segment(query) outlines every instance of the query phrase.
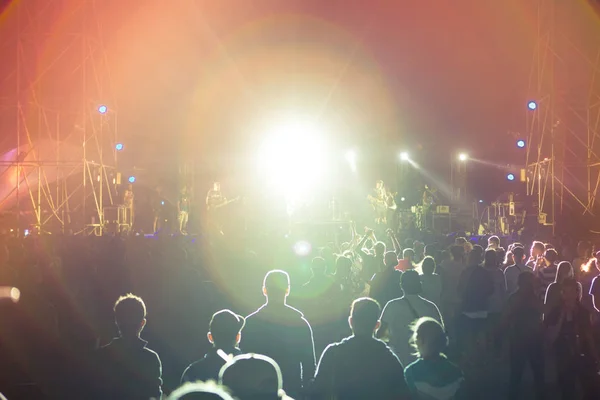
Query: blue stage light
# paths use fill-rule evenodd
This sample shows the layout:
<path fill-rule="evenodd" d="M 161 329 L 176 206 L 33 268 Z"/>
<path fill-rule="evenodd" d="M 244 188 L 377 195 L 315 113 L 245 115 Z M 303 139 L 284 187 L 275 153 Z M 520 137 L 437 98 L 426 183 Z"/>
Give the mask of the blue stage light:
<path fill-rule="evenodd" d="M 123 150 L 124 146 L 122 143 L 118 143 L 115 145 L 115 149 L 118 151 L 119 151 Z"/>
<path fill-rule="evenodd" d="M 100 105 L 98 108 L 98 112 L 101 114 L 105 114 L 108 110 L 107 106 L 103 105 Z"/>
<path fill-rule="evenodd" d="M 534 101 L 529 101 L 527 107 L 531 110 L 536 110 L 537 108 L 537 103 Z"/>
<path fill-rule="evenodd" d="M 516 144 L 518 148 L 524 148 L 526 144 L 524 140 L 521 139 L 517 141 Z"/>
<path fill-rule="evenodd" d="M 131 183 L 135 183 L 136 179 L 135 176 L 130 176 L 128 179 L 129 182 Z"/>
<path fill-rule="evenodd" d="M 509 173 L 508 175 L 507 173 L 507 180 L 512 181 L 516 180 L 515 179 L 515 175 L 513 173 Z"/>

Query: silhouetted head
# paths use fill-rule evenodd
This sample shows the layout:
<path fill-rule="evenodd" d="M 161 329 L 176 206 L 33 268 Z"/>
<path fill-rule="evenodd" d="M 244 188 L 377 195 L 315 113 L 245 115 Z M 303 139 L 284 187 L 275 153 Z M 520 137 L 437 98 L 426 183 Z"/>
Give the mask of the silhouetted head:
<path fill-rule="evenodd" d="M 519 274 L 518 279 L 518 289 L 520 292 L 531 293 L 535 293 L 535 278 L 533 272 L 526 271 Z"/>
<path fill-rule="evenodd" d="M 231 310 L 226 309 L 216 312 L 212 317 L 209 324 L 209 331 L 207 334 L 208 339 L 216 348 L 229 348 L 238 344 L 241 337 L 241 332 L 245 323 L 245 318 L 232 312 Z"/>
<path fill-rule="evenodd" d="M 395 268 L 398 264 L 398 260 L 397 255 L 394 251 L 389 251 L 385 253 L 384 258 L 384 264 L 388 269 Z"/>
<path fill-rule="evenodd" d="M 130 293 L 120 297 L 116 302 L 114 306 L 115 322 L 122 336 L 127 337 L 139 335 L 146 323 L 146 308 L 145 304 L 141 298 Z"/>
<path fill-rule="evenodd" d="M 422 317 L 416 321 L 412 327 L 413 334 L 410 340 L 416 351 L 416 356 L 426 359 L 442 356 L 448 346 L 448 338 L 443 328 L 439 322 L 432 318 L 426 317 Z"/>
<path fill-rule="evenodd" d="M 544 259 L 545 261 L 547 266 L 549 266 L 555 263 L 558 259 L 558 254 L 556 250 L 554 249 L 549 249 L 544 252 Z"/>
<path fill-rule="evenodd" d="M 512 248 L 513 258 L 515 263 L 518 264 L 522 264 L 524 261 L 525 254 L 525 250 L 524 248 L 519 246 L 516 246 Z"/>
<path fill-rule="evenodd" d="M 280 270 L 272 270 L 267 273 L 263 282 L 263 294 L 267 297 L 269 302 L 284 303 L 286 298 L 289 294 L 290 290 L 290 279 L 287 272 Z"/>
<path fill-rule="evenodd" d="M 498 260 L 498 256 L 496 250 L 492 249 L 489 249 L 485 251 L 484 259 L 484 263 L 485 267 L 490 267 L 488 268 L 497 267 L 498 263 L 497 258 Z"/>
<path fill-rule="evenodd" d="M 168 398 L 170 400 L 235 400 L 229 393 L 226 388 L 211 381 L 207 382 L 189 382 L 180 387 L 173 392 L 171 394 Z"/>
<path fill-rule="evenodd" d="M 574 276 L 574 271 L 571 263 L 567 261 L 563 261 L 558 264 L 558 265 L 555 278 L 555 282 L 561 283 L 566 279 L 575 277 Z"/>
<path fill-rule="evenodd" d="M 401 277 L 400 283 L 405 295 L 419 295 L 422 291 L 422 287 L 420 277 L 418 273 L 414 270 L 410 270 L 403 273 Z"/>
<path fill-rule="evenodd" d="M 266 356 L 258 354 L 249 353 L 236 356 L 222 367 L 219 373 L 219 383 L 229 388 L 232 392 L 234 396 L 240 399 L 261 400 L 279 399 L 284 395 L 281 370 L 274 360 Z"/>
<path fill-rule="evenodd" d="M 352 304 L 350 316 L 348 320 L 351 328 L 355 336 L 372 336 L 374 332 L 379 328 L 380 324 L 379 320 L 381 312 L 381 308 L 378 302 L 372 298 L 364 297 L 355 300 Z"/>
<path fill-rule="evenodd" d="M 314 257 L 311 263 L 311 270 L 314 276 L 321 275 L 325 275 L 327 269 L 327 265 L 326 260 L 322 257 Z"/>
<path fill-rule="evenodd" d="M 432 275 L 435 273 L 436 269 L 436 264 L 434 258 L 428 256 L 423 259 L 423 260 L 421 264 L 421 268 L 423 273 L 423 275 Z"/>

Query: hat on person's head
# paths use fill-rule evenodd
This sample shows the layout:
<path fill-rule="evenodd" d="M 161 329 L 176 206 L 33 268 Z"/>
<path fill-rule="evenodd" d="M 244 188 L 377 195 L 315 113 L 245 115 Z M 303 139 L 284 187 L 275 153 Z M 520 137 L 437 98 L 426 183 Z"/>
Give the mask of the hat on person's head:
<path fill-rule="evenodd" d="M 245 318 L 227 309 L 224 309 L 213 314 L 209 324 L 209 330 L 211 333 L 215 342 L 219 342 L 224 344 L 228 342 L 232 343 L 243 328 L 245 324 Z"/>
<path fill-rule="evenodd" d="M 219 383 L 228 387 L 232 391 L 234 396 L 243 399 L 278 399 L 284 396 L 281 370 L 274 360 L 266 356 L 258 354 L 249 353 L 236 356 L 221 368 L 219 375 Z"/>

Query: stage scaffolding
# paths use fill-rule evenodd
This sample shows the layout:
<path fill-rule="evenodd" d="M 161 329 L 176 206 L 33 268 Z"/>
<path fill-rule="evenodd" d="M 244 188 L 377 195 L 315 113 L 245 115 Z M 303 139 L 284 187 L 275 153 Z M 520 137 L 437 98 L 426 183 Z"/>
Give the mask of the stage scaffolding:
<path fill-rule="evenodd" d="M 42 233 L 102 234 L 106 225 L 105 209 L 118 203 L 116 189 L 121 177 L 117 172 L 117 126 L 116 102 L 110 91 L 110 73 L 104 48 L 101 18 L 96 0 L 21 0 L 13 3 L 7 12 L 7 24 L 3 35 L 7 41 L 2 50 L 4 58 L 14 50 L 14 68 L 3 80 L 4 88 L 12 85 L 15 94 L 6 93 L 1 105 L 5 110 L 2 116 L 13 115 L 12 135 L 3 131 L 4 136 L 14 136 L 13 153 L 0 162 L 0 172 L 13 186 L 0 202 L 4 214 L 16 214 L 16 230 L 28 229 Z M 106 113 L 99 112 L 100 105 L 107 105 Z"/>
<path fill-rule="evenodd" d="M 562 216 L 582 215 L 597 216 L 600 212 L 596 201 L 600 182 L 600 31 L 585 2 L 566 2 L 558 0 L 535 0 L 537 9 L 537 33 L 529 86 L 530 101 L 534 101 L 537 106 L 535 110 L 527 109 L 527 128 L 528 134 L 526 164 L 527 193 L 537 205 L 539 222 L 556 228 L 556 221 Z"/>

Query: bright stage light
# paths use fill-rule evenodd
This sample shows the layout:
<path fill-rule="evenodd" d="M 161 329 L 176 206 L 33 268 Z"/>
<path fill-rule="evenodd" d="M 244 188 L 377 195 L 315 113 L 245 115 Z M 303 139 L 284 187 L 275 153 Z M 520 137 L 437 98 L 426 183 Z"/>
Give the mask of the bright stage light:
<path fill-rule="evenodd" d="M 461 161 L 466 161 L 468 159 L 468 155 L 465 153 L 461 153 L 460 155 L 459 153 L 458 159 Z"/>
<path fill-rule="evenodd" d="M 524 148 L 526 143 L 525 142 L 525 141 L 521 139 L 517 141 L 516 144 L 518 148 Z"/>
<path fill-rule="evenodd" d="M 537 103 L 534 101 L 529 101 L 527 105 L 528 109 L 531 110 L 536 110 L 537 108 Z"/>
<path fill-rule="evenodd" d="M 131 184 L 135 183 L 136 179 L 135 176 L 130 176 L 128 179 L 129 183 L 133 183 Z"/>
<path fill-rule="evenodd" d="M 405 197 L 401 197 L 400 201 L 401 199 L 401 202 L 403 202 L 407 199 Z"/>
<path fill-rule="evenodd" d="M 98 108 L 98 112 L 101 114 L 103 114 L 107 113 L 108 109 L 106 105 L 100 105 Z"/>
<path fill-rule="evenodd" d="M 513 173 L 509 173 L 508 175 L 507 173 L 507 180 L 512 181 L 516 180 L 515 179 L 515 175 Z"/>
<path fill-rule="evenodd" d="M 124 146 L 122 143 L 118 143 L 115 145 L 115 149 L 118 151 L 119 151 L 123 150 Z"/>
<path fill-rule="evenodd" d="M 293 247 L 295 254 L 302 257 L 307 256 L 311 253 L 312 249 L 312 247 L 310 243 L 306 241 L 298 241 Z"/>
<path fill-rule="evenodd" d="M 292 203 L 299 201 L 307 195 L 320 184 L 327 170 L 327 154 L 323 136 L 312 124 L 299 121 L 278 125 L 267 138 L 260 149 L 258 156 L 258 164 L 259 174 L 274 191 L 285 196 Z"/>
<path fill-rule="evenodd" d="M 405 161 L 409 160 L 409 156 L 407 152 L 401 152 L 400 155 L 400 159 L 401 161 Z"/>
<path fill-rule="evenodd" d="M 357 156 L 355 151 L 353 150 L 348 150 L 345 157 L 350 166 L 351 170 L 354 172 L 356 172 L 356 162 Z"/>

